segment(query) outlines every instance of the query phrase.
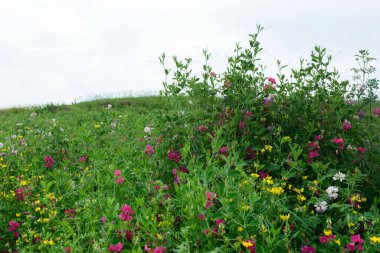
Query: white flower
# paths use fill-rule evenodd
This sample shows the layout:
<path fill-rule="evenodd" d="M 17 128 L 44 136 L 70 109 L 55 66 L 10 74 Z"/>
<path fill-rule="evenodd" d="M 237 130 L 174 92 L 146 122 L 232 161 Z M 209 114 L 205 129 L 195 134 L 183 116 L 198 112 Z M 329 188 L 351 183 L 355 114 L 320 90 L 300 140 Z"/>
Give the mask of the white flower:
<path fill-rule="evenodd" d="M 334 199 L 338 198 L 338 193 L 339 191 L 338 187 L 334 186 L 330 186 L 326 189 L 326 193 L 327 192 L 329 197 Z"/>
<path fill-rule="evenodd" d="M 333 180 L 336 180 L 334 181 L 339 180 L 341 182 L 343 182 L 345 180 L 346 176 L 343 172 L 342 174 L 340 171 L 333 176 Z"/>
<path fill-rule="evenodd" d="M 4 144 L 2 143 L 0 143 L 0 148 L 3 148 L 4 146 Z"/>
<path fill-rule="evenodd" d="M 322 213 L 326 211 L 328 207 L 327 204 L 327 202 L 325 201 L 321 201 L 323 202 L 319 202 L 314 205 L 315 206 L 315 210 L 318 212 Z"/>
<path fill-rule="evenodd" d="M 110 109 L 112 108 L 112 105 L 110 104 L 108 104 L 107 108 Z"/>
<path fill-rule="evenodd" d="M 32 112 L 30 116 L 33 117 L 37 116 L 37 113 L 36 112 Z"/>
<path fill-rule="evenodd" d="M 145 134 L 146 133 L 151 133 L 151 130 L 154 128 L 146 127 L 144 129 Z"/>

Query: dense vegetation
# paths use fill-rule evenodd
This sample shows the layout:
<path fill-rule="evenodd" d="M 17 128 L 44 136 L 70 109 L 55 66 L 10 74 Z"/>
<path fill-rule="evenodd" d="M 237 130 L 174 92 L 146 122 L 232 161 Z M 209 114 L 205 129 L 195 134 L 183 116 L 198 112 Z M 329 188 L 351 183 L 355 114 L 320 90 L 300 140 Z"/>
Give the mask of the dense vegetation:
<path fill-rule="evenodd" d="M 375 252 L 380 250 L 379 200 L 380 168 L 380 109 L 376 103 L 377 80 L 370 77 L 374 71 L 367 51 L 361 51 L 356 57 L 359 64 L 354 83 L 340 80 L 338 72 L 330 68 L 331 59 L 323 48 L 316 47 L 309 60 L 301 60 L 300 68 L 291 70 L 291 76 L 287 77 L 280 72 L 285 68 L 279 63 L 280 74 L 268 77 L 257 61 L 261 49 L 257 33 L 251 36 L 247 50 L 237 45 L 234 56 L 229 58 L 227 70 L 220 74 L 214 72 L 207 62 L 210 56 L 206 51 L 202 77 L 193 76 L 190 69 L 191 59 L 180 60 L 174 56 L 174 70 L 170 71 L 164 56 L 160 57 L 166 76 L 162 96 L 156 97 L 99 100 L 71 105 L 49 105 L 26 109 L 13 109 L 0 111 L 0 175 L 2 182 L 0 189 L 0 251 L 7 252 L 234 252 Z"/>

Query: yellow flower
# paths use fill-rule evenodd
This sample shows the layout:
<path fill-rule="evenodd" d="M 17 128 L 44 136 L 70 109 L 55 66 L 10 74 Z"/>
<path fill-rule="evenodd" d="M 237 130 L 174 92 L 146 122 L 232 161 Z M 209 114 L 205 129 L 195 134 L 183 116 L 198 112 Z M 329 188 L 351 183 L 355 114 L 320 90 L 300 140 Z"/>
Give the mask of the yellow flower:
<path fill-rule="evenodd" d="M 261 176 L 259 174 L 253 173 L 251 175 L 252 177 L 259 178 Z"/>
<path fill-rule="evenodd" d="M 355 224 L 351 222 L 348 224 L 349 229 L 350 228 L 354 226 L 355 226 Z"/>
<path fill-rule="evenodd" d="M 269 176 L 265 178 L 262 180 L 268 184 L 273 185 L 274 183 L 274 182 L 271 176 Z"/>
<path fill-rule="evenodd" d="M 241 209 L 244 211 L 246 211 L 250 210 L 250 205 L 242 205 Z"/>
<path fill-rule="evenodd" d="M 341 246 L 341 244 L 340 239 L 337 239 L 333 241 L 340 246 Z"/>
<path fill-rule="evenodd" d="M 265 145 L 265 150 L 271 152 L 273 147 L 270 145 Z"/>
<path fill-rule="evenodd" d="M 284 193 L 284 189 L 281 187 L 274 187 L 268 190 L 268 191 L 273 194 L 276 195 L 280 195 Z"/>
<path fill-rule="evenodd" d="M 326 236 L 330 236 L 332 234 L 332 230 L 324 230 L 324 235 Z"/>
<path fill-rule="evenodd" d="M 281 220 L 285 221 L 289 220 L 290 216 L 290 214 L 284 215 L 281 214 L 280 217 Z"/>
<path fill-rule="evenodd" d="M 237 230 L 239 232 L 243 232 L 244 231 L 243 227 L 238 227 Z"/>
<path fill-rule="evenodd" d="M 374 236 L 370 238 L 370 241 L 374 243 L 380 244 L 380 237 L 378 237 Z"/>
<path fill-rule="evenodd" d="M 249 241 L 243 241 L 242 243 L 244 247 L 248 248 L 249 247 L 253 246 L 253 243 Z"/>
<path fill-rule="evenodd" d="M 20 217 L 21 214 L 20 213 L 16 213 L 16 217 Z"/>
<path fill-rule="evenodd" d="M 34 210 L 37 212 L 41 210 L 41 209 L 42 208 L 38 207 Z"/>
<path fill-rule="evenodd" d="M 96 124 L 95 127 L 96 129 L 101 128 L 101 125 L 100 124 Z"/>
<path fill-rule="evenodd" d="M 297 200 L 300 200 L 298 201 L 302 202 L 306 200 L 306 197 L 304 195 L 300 194 L 297 195 Z"/>

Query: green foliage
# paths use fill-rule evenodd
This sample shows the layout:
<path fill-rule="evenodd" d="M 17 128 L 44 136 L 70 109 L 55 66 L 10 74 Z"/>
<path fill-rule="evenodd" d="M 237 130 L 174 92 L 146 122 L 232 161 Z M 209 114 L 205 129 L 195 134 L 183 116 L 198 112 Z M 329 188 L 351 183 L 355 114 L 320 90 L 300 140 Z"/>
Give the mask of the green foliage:
<path fill-rule="evenodd" d="M 330 67 L 332 59 L 324 48 L 315 47 L 310 58 L 301 60 L 299 68 L 291 70 L 289 78 L 283 74 L 285 67 L 278 61 L 279 75 L 269 78 L 260 62 L 259 56 L 262 49 L 257 37 L 262 30 L 259 25 L 257 34 L 250 35 L 247 48 L 237 45 L 224 73 L 215 73 L 209 64 L 210 54 L 204 50 L 205 63 L 200 77 L 194 76 L 190 65 L 192 60 L 173 57 L 173 66 L 171 70 L 164 53 L 160 58 L 165 74 L 164 89 L 159 97 L 108 99 L 99 99 L 71 105 L 49 105 L 27 109 L 0 111 L 0 202 L 0 251 L 45 252 L 105 252 L 117 245 L 123 245 L 123 252 L 165 251 L 170 252 L 299 252 L 312 245 L 319 252 L 342 252 L 358 234 L 364 242 L 356 242 L 355 247 L 362 244 L 365 252 L 379 252 L 379 210 L 380 122 L 376 108 L 378 80 L 370 78 L 375 69 L 369 65 L 372 60 L 367 51 L 360 51 L 356 57 L 359 67 L 353 71 L 358 75 L 353 84 L 339 79 L 339 73 Z"/>

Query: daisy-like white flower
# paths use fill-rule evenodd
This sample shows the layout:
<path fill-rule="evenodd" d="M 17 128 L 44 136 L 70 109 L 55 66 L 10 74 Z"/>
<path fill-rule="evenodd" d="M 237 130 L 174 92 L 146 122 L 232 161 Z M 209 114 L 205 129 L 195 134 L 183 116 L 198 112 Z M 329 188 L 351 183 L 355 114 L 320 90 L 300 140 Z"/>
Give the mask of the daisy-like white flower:
<path fill-rule="evenodd" d="M 340 171 L 338 172 L 333 176 L 333 180 L 336 180 L 334 181 L 339 180 L 341 182 L 343 182 L 345 180 L 346 176 L 346 174 L 342 173 Z"/>
<path fill-rule="evenodd" d="M 322 202 L 317 202 L 314 206 L 316 211 L 320 213 L 322 213 L 326 211 L 328 207 L 327 204 L 327 202 L 325 201 L 320 201 Z"/>
<path fill-rule="evenodd" d="M 146 133 L 151 133 L 151 130 L 154 128 L 146 127 L 144 129 L 145 134 Z"/>
<path fill-rule="evenodd" d="M 112 109 L 112 104 L 108 104 L 107 107 L 107 109 Z"/>
<path fill-rule="evenodd" d="M 327 192 L 329 197 L 333 199 L 334 199 L 338 198 L 338 194 L 339 190 L 338 187 L 334 186 L 330 186 L 326 189 L 326 193 Z"/>

